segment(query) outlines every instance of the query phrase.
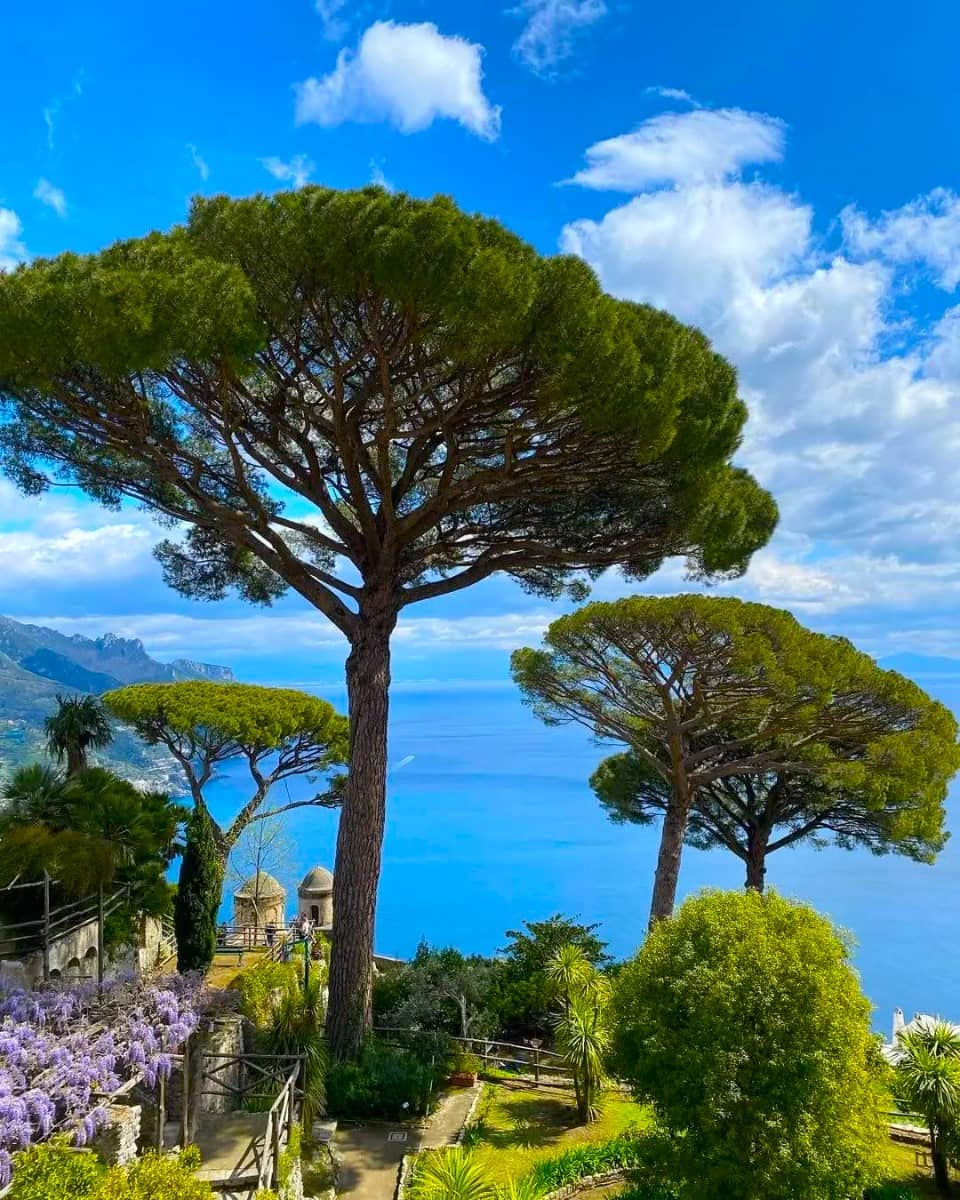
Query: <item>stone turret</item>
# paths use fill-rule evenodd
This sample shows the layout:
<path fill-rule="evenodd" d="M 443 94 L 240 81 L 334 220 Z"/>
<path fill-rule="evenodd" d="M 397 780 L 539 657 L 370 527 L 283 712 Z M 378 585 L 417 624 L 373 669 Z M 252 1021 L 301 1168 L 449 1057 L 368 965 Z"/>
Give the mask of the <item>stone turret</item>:
<path fill-rule="evenodd" d="M 323 866 L 316 866 L 307 873 L 298 888 L 298 917 L 305 917 L 310 920 L 315 928 L 329 930 L 333 922 L 333 874 Z"/>

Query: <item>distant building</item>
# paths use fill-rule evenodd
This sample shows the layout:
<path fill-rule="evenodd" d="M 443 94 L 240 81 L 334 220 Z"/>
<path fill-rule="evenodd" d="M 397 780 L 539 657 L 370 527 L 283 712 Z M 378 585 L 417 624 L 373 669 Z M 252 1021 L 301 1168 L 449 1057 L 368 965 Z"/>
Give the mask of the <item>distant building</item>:
<path fill-rule="evenodd" d="M 333 873 L 318 864 L 305 875 L 298 888 L 298 918 L 308 918 L 316 929 L 330 930 L 333 923 Z"/>
<path fill-rule="evenodd" d="M 286 893 L 281 884 L 270 874 L 262 871 L 246 880 L 234 894 L 233 925 L 264 929 L 268 924 L 282 929 L 286 922 Z"/>
<path fill-rule="evenodd" d="M 921 1028 L 934 1025 L 940 1018 L 927 1014 L 916 1013 L 909 1023 L 905 1021 L 903 1010 L 897 1007 L 893 1014 L 891 1041 L 883 1043 L 881 1049 L 884 1056 L 891 1063 L 896 1062 L 896 1053 L 900 1034 L 916 1028 Z M 956 1031 L 960 1034 L 960 1025 L 949 1022 L 945 1022 Z"/>

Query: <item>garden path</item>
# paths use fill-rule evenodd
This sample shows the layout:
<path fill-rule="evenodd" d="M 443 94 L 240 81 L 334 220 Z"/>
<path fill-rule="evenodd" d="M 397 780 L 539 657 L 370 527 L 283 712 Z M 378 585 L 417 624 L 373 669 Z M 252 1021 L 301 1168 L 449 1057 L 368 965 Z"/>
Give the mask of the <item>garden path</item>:
<path fill-rule="evenodd" d="M 468 1114 L 476 1094 L 475 1088 L 447 1093 L 437 1110 L 422 1127 L 383 1124 L 338 1127 L 333 1143 L 339 1162 L 338 1195 L 349 1195 L 354 1200 L 392 1200 L 396 1189 L 400 1165 L 404 1155 L 422 1149 L 431 1149 L 454 1144 Z"/>

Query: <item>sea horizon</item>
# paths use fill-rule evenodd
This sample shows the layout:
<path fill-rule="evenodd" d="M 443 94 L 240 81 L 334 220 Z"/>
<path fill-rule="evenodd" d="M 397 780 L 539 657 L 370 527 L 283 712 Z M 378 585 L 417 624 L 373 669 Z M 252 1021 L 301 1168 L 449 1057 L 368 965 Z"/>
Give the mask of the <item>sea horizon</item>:
<path fill-rule="evenodd" d="M 421 940 L 471 953 L 493 954 L 507 942 L 507 931 L 558 912 L 598 926 L 615 958 L 628 957 L 639 947 L 645 933 L 660 826 L 613 825 L 602 810 L 587 782 L 597 763 L 617 746 L 600 746 L 579 726 L 546 727 L 525 707 L 509 681 L 428 681 L 403 682 L 392 688 L 387 820 L 378 906 L 376 948 L 379 953 L 409 958 Z M 768 887 L 818 908 L 854 941 L 853 962 L 874 1008 L 873 1027 L 888 1034 L 894 1007 L 960 1019 L 960 966 L 949 950 L 960 938 L 960 845 L 954 837 L 932 866 L 867 851 L 805 846 L 783 849 L 768 858 Z M 294 913 L 296 882 L 314 865 L 334 866 L 337 814 L 329 810 L 297 809 L 285 819 L 298 853 L 279 875 L 287 891 L 287 912 Z M 678 901 L 703 888 L 741 888 L 744 880 L 743 863 L 728 851 L 684 849 Z M 243 798 L 243 764 L 231 763 L 209 788 L 214 815 L 228 816 Z M 946 676 L 938 683 L 923 679 L 924 685 L 956 709 L 959 695 L 955 679 Z M 344 687 L 328 680 L 283 682 L 333 699 Z M 302 780 L 276 798 L 308 796 L 309 786 Z M 226 886 L 222 916 L 228 920 L 233 900 Z M 948 804 L 948 827 L 955 821 L 955 804 Z"/>

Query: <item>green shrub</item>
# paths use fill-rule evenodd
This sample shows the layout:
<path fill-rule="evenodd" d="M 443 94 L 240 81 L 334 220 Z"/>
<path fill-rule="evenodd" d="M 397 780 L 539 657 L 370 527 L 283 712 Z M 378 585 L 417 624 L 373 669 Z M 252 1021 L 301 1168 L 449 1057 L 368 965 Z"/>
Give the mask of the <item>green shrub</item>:
<path fill-rule="evenodd" d="M 899 1184 L 883 1184 L 868 1188 L 864 1194 L 864 1200 L 919 1200 L 918 1194 L 914 1190 Z"/>
<path fill-rule="evenodd" d="M 678 1194 L 676 1190 L 668 1185 L 657 1183 L 647 1183 L 640 1182 L 633 1183 L 616 1193 L 610 1200 L 677 1200 Z"/>
<path fill-rule="evenodd" d="M 507 1069 L 488 1065 L 484 1065 L 479 1073 L 481 1079 L 493 1082 L 500 1081 L 504 1081 L 515 1082 L 519 1073 L 518 1069 Z"/>
<path fill-rule="evenodd" d="M 18 1153 L 13 1157 L 14 1179 L 9 1195 L 10 1200 L 50 1200 L 53 1196 L 60 1200 L 79 1200 L 93 1195 L 106 1170 L 92 1152 L 78 1152 L 71 1149 L 65 1138 L 56 1138 Z"/>
<path fill-rule="evenodd" d="M 279 1157 L 277 1169 L 279 1186 L 281 1197 L 286 1190 L 294 1167 L 301 1154 L 302 1132 L 300 1124 L 295 1123 L 291 1128 L 287 1146 Z"/>
<path fill-rule="evenodd" d="M 408 1184 L 411 1200 L 493 1200 L 494 1193 L 483 1167 L 470 1152 L 460 1147 L 425 1152 L 417 1157 Z"/>
<path fill-rule="evenodd" d="M 635 959 L 619 973 L 614 996 L 616 1073 L 631 1083 L 638 1098 L 652 1102 L 660 1127 L 671 1136 L 649 1143 L 660 1152 L 659 1178 L 702 1200 L 771 1200 L 772 1196 L 822 1200 L 858 1196 L 882 1179 L 885 1146 L 883 1068 L 870 1023 L 871 1007 L 850 964 L 848 948 L 828 921 L 808 906 L 786 901 L 774 893 L 708 892 L 687 900 L 672 918 L 657 923 Z"/>
<path fill-rule="evenodd" d="M 326 1084 L 327 1104 L 330 1114 L 348 1118 L 377 1117 L 397 1119 L 413 1115 L 423 1115 L 427 1110 L 430 1096 L 437 1081 L 437 1070 L 407 1051 L 386 1046 L 373 1038 L 365 1043 L 357 1060 L 332 1064 L 328 1071 Z"/>
<path fill-rule="evenodd" d="M 192 1148 L 177 1156 L 149 1153 L 125 1166 L 110 1168 L 92 1200 L 162 1200 L 213 1200 L 215 1194 L 209 1184 L 196 1178 L 193 1173 L 199 1164 L 199 1154 Z"/>
<path fill-rule="evenodd" d="M 232 984 L 233 989 L 239 992 L 241 1013 L 255 1026 L 263 1028 L 269 1025 L 274 1012 L 277 998 L 300 987 L 298 971 L 294 964 L 262 960 L 243 970 Z"/>
<path fill-rule="evenodd" d="M 152 1200 L 213 1200 L 214 1194 L 209 1184 L 197 1179 L 193 1173 L 201 1160 L 193 1147 L 178 1155 L 147 1154 L 125 1165 L 106 1168 L 91 1152 L 76 1152 L 59 1138 L 16 1154 L 13 1161 L 14 1178 L 7 1200 Z"/>
<path fill-rule="evenodd" d="M 582 1144 L 571 1148 L 556 1156 L 544 1159 L 536 1163 L 530 1174 L 544 1192 L 550 1192 L 576 1183 L 588 1176 L 624 1169 L 636 1169 L 646 1166 L 648 1159 L 645 1136 L 635 1129 L 628 1128 L 614 1138 L 604 1142 Z"/>

